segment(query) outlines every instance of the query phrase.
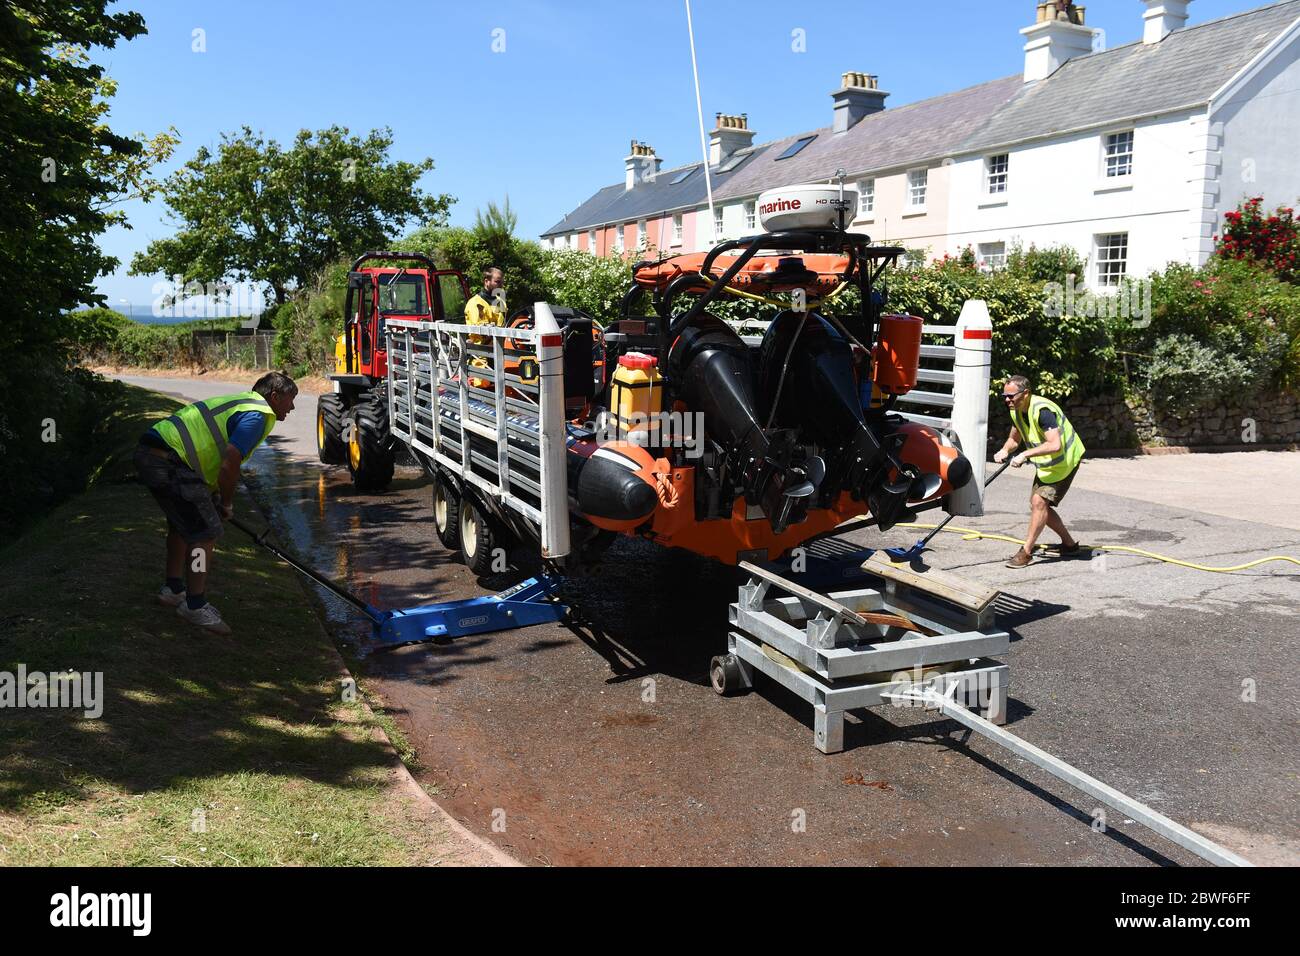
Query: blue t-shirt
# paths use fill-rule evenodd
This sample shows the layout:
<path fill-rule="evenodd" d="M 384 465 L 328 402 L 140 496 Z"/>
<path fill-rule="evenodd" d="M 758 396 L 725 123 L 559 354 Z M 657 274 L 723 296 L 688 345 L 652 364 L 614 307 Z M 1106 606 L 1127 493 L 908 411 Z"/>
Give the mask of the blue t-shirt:
<path fill-rule="evenodd" d="M 234 445 L 240 450 L 242 457 L 247 458 L 262 437 L 265 427 L 265 414 L 255 411 L 233 413 L 227 421 L 227 430 L 230 444 Z"/>

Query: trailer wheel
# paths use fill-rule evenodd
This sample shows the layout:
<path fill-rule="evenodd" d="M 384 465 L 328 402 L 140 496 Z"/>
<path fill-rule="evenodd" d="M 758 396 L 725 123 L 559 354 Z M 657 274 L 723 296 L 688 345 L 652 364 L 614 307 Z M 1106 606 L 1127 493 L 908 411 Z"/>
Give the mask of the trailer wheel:
<path fill-rule="evenodd" d="M 497 544 L 490 521 L 477 503 L 466 496 L 460 500 L 458 525 L 459 531 L 459 545 L 464 564 L 477 575 L 485 575 L 492 571 L 493 554 Z"/>
<path fill-rule="evenodd" d="M 386 400 L 373 392 L 366 392 L 347 412 L 345 418 L 347 461 L 355 488 L 362 491 L 383 490 L 390 484 L 394 473 L 395 458 L 389 426 Z"/>
<path fill-rule="evenodd" d="M 434 479 L 432 492 L 435 533 L 443 546 L 451 552 L 456 552 L 460 546 L 460 518 L 461 500 L 459 495 L 447 480 L 438 474 Z"/>
<path fill-rule="evenodd" d="M 343 464 L 347 459 L 347 449 L 343 437 L 344 418 L 346 410 L 341 396 L 336 393 L 327 393 L 319 396 L 317 404 L 317 443 L 319 460 L 326 464 Z"/>
<path fill-rule="evenodd" d="M 713 657 L 710 664 L 710 683 L 717 694 L 725 696 L 734 696 L 747 689 L 744 685 L 743 676 L 739 660 L 732 654 Z"/>

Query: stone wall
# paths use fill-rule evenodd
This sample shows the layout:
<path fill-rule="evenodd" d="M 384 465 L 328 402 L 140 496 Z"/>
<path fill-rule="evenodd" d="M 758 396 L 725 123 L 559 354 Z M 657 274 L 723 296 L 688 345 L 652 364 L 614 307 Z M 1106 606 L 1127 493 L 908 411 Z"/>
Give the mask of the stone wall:
<path fill-rule="evenodd" d="M 1183 417 L 1157 413 L 1140 403 L 1126 401 L 1121 397 L 1108 395 L 1067 401 L 1062 406 L 1090 450 L 1117 449 L 1134 449 L 1141 446 L 1241 447 L 1244 451 L 1252 445 L 1286 445 L 1300 443 L 1300 395 L 1265 396 L 1246 403 L 1219 402 L 1196 414 Z M 995 398 L 990 401 L 989 447 L 991 452 L 1000 447 L 1009 430 L 1010 420 L 1002 400 Z"/>

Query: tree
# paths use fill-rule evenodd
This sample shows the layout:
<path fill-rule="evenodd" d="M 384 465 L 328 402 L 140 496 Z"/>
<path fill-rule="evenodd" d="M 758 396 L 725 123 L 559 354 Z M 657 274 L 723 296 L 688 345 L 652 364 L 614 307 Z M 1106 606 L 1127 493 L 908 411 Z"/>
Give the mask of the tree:
<path fill-rule="evenodd" d="M 490 201 L 485 210 L 477 210 L 474 227 L 423 227 L 401 241 L 405 249 L 430 255 L 441 267 L 461 270 L 473 290 L 479 287 L 485 270 L 492 265 L 501 268 L 504 274 L 506 296 L 510 311 L 546 298 L 546 285 L 540 274 L 545 254 L 539 243 L 514 236 L 517 218 L 507 198 L 502 206 Z"/>
<path fill-rule="evenodd" d="M 93 382 L 71 369 L 69 326 L 64 314 L 78 306 L 104 303 L 93 283 L 118 265 L 97 246 L 97 238 L 112 222 L 126 223 L 114 206 L 128 196 L 148 197 L 153 185 L 148 175 L 153 165 L 167 156 L 176 140 L 169 132 L 145 141 L 115 133 L 106 121 L 115 86 L 91 59 L 92 48 L 110 48 L 145 32 L 144 20 L 134 12 L 106 13 L 107 0 L 9 0 L 0 6 L 0 127 L 5 131 L 5 148 L 0 151 L 0 285 L 6 300 L 5 333 L 0 338 L 0 452 L 6 463 L 0 474 L 0 529 L 39 511 L 43 504 L 69 491 L 80 478 L 82 459 L 93 452 L 90 431 L 106 418 L 104 405 L 95 399 Z M 55 428 L 57 441 L 42 440 Z"/>
<path fill-rule="evenodd" d="M 0 7 L 0 126 L 5 130 L 6 149 L 0 152 L 0 282 L 13 306 L 6 335 L 0 338 L 0 355 L 21 347 L 22 354 L 50 359 L 59 342 L 58 316 L 79 305 L 103 303 L 93 289 L 95 279 L 116 267 L 117 261 L 101 253 L 95 239 L 108 225 L 124 221 L 113 205 L 132 195 L 147 198 L 153 186 L 147 176 L 152 166 L 168 156 L 176 140 L 168 133 L 145 142 L 115 133 L 105 122 L 116 86 L 104 76 L 102 67 L 89 61 L 89 47 L 110 47 L 146 32 L 139 13 L 105 13 L 106 0 L 16 0 Z"/>
<path fill-rule="evenodd" d="M 337 125 L 314 133 L 302 129 L 288 150 L 246 127 L 236 134 L 224 134 L 215 154 L 205 147 L 165 182 L 162 195 L 179 227 L 176 236 L 153 242 L 133 259 L 131 273 L 180 275 L 185 283 L 216 284 L 228 279 L 265 282 L 277 305 L 330 262 L 354 251 L 385 247 L 390 236 L 413 218 L 441 224 L 453 199 L 447 195 L 427 196 L 415 184 L 434 165 L 431 158 L 415 163 L 388 159 L 393 139 L 389 129 L 371 131 L 364 139 L 352 135 Z"/>

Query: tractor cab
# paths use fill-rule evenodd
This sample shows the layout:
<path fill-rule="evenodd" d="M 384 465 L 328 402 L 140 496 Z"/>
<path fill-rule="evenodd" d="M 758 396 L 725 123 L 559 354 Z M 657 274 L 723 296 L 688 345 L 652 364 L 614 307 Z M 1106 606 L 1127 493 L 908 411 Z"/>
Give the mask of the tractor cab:
<path fill-rule="evenodd" d="M 433 321 L 459 316 L 468 295 L 468 288 L 462 275 L 454 270 L 438 270 L 430 258 L 414 253 L 368 253 L 354 262 L 349 274 L 344 310 L 346 319 L 344 333 L 337 338 L 335 349 L 335 375 L 356 379 L 351 383 L 372 385 L 386 377 L 385 329 L 387 317 Z M 363 263 L 376 259 L 384 260 L 401 259 L 420 262 L 423 268 L 391 266 L 363 267 Z"/>
<path fill-rule="evenodd" d="M 335 371 L 329 375 L 334 390 L 318 400 L 317 432 L 319 460 L 327 464 L 347 464 L 357 488 L 366 490 L 386 488 L 393 474 L 393 445 L 388 426 L 388 407 L 386 391 L 387 359 L 385 332 L 387 319 L 396 317 L 429 321 L 458 320 L 470 293 L 464 277 L 455 270 L 439 270 L 431 258 L 416 252 L 366 252 L 352 263 L 348 276 L 344 308 L 344 327 L 335 344 Z"/>

